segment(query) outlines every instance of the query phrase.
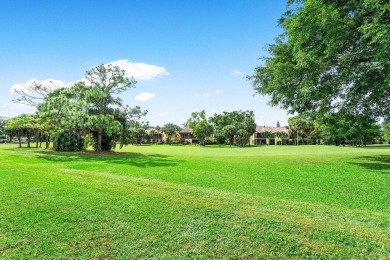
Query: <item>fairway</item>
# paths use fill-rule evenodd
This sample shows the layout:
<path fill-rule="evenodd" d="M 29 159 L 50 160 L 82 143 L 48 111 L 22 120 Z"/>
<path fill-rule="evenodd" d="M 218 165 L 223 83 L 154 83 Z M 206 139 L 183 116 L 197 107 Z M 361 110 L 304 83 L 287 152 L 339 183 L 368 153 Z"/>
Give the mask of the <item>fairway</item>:
<path fill-rule="evenodd" d="M 232 258 L 373 258 L 390 259 L 390 146 L 371 146 L 359 148 L 327 146 L 265 146 L 241 148 L 237 147 L 156 145 L 128 146 L 114 154 L 74 153 L 57 152 L 38 149 L 20 149 L 14 144 L 0 144 L 0 259 L 43 258 Z"/>

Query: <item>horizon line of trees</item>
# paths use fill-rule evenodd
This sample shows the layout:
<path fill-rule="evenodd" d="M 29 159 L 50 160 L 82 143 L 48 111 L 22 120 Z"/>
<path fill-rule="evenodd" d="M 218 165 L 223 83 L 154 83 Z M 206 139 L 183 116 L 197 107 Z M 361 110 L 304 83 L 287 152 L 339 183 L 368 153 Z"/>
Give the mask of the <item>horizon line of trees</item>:
<path fill-rule="evenodd" d="M 386 122 L 379 126 L 375 121 L 364 115 L 351 115 L 338 113 L 311 120 L 305 116 L 300 115 L 289 118 L 287 128 L 289 133 L 282 132 L 274 132 L 266 131 L 260 134 L 260 138 L 275 138 L 279 140 L 288 137 L 293 145 L 310 144 L 325 144 L 362 146 L 366 144 L 390 142 L 390 123 Z M 23 114 L 14 118 L 0 121 L 0 136 L 6 134 L 11 138 L 16 137 L 21 147 L 22 136 L 26 139 L 28 148 L 34 140 L 36 149 L 45 143 L 45 148 L 49 148 L 50 142 L 53 142 L 54 149 L 64 151 L 79 151 L 91 146 L 97 151 L 98 136 L 89 128 L 81 127 L 79 120 L 89 116 L 84 114 L 81 118 L 73 114 L 73 119 L 68 118 L 64 121 L 63 116 L 68 116 L 72 113 L 62 111 L 62 116 L 58 116 L 60 112 L 50 107 L 50 116 L 44 119 L 45 114 L 39 113 L 46 110 L 40 110 L 34 115 Z M 224 112 L 207 118 L 206 113 L 203 109 L 200 113 L 195 111 L 183 126 L 193 129 L 193 136 L 197 138 L 202 146 L 211 142 L 209 137 L 213 135 L 218 144 L 245 146 L 249 144 L 250 138 L 256 131 L 253 111 L 240 111 Z M 158 130 L 167 135 L 167 143 L 172 145 L 172 139 L 183 128 L 172 123 L 168 123 L 161 127 L 151 127 L 148 122 L 142 122 L 135 120 L 131 121 L 122 117 L 122 121 L 116 129 L 114 125 L 104 129 L 102 137 L 102 151 L 108 151 L 115 149 L 117 142 L 122 147 L 129 144 L 156 143 Z M 119 111 L 114 110 L 112 123 L 116 119 L 121 119 Z M 137 107 L 135 115 L 143 114 Z M 74 127 L 69 127 L 64 123 L 68 123 Z M 64 106 L 57 103 L 57 108 Z M 112 131 L 109 136 L 107 129 Z"/>

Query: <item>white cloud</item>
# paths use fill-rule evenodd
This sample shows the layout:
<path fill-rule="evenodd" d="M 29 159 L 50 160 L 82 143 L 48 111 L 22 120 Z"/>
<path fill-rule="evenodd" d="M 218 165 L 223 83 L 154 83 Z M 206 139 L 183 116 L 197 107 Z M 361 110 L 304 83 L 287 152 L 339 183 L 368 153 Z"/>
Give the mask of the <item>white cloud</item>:
<path fill-rule="evenodd" d="M 195 97 L 197 98 L 201 96 L 197 93 L 195 93 L 194 96 Z"/>
<path fill-rule="evenodd" d="M 217 94 L 222 94 L 223 92 L 224 91 L 219 89 L 214 92 Z"/>
<path fill-rule="evenodd" d="M 159 116 L 164 116 L 168 115 L 168 112 L 160 112 L 156 114 Z"/>
<path fill-rule="evenodd" d="M 235 69 L 232 71 L 232 75 L 234 76 L 238 76 L 242 74 L 243 73 L 239 70 Z"/>
<path fill-rule="evenodd" d="M 127 59 L 123 59 L 104 64 L 106 65 L 110 64 L 114 66 L 117 66 L 125 71 L 125 76 L 129 77 L 133 77 L 137 80 L 152 80 L 159 76 L 168 76 L 169 72 L 165 68 L 160 66 L 143 63 L 132 62 Z M 60 80 L 49 78 L 51 79 L 40 80 L 33 78 L 28 80 L 24 83 L 16 83 L 11 86 L 10 91 L 14 93 L 16 89 L 17 90 L 25 89 L 35 83 L 41 84 L 45 86 L 48 86 L 54 89 L 62 87 L 69 87 L 73 86 L 76 82 L 82 81 L 89 85 L 89 82 L 84 78 L 74 81 L 69 82 L 65 82 Z"/>
<path fill-rule="evenodd" d="M 141 93 L 134 98 L 139 101 L 146 102 L 154 98 L 155 97 L 155 93 L 147 92 L 143 92 Z"/>
<path fill-rule="evenodd" d="M 12 85 L 10 89 L 10 92 L 14 93 L 18 90 L 25 90 L 34 85 L 39 84 L 45 87 L 52 88 L 50 89 L 55 89 L 63 87 L 68 87 L 72 84 L 70 83 L 66 83 L 60 80 L 52 79 L 40 80 L 36 79 L 32 78 L 34 79 L 30 79 L 23 83 L 17 83 Z"/>
<path fill-rule="evenodd" d="M 157 77 L 160 76 L 167 76 L 170 74 L 169 73 L 164 67 L 160 67 L 160 66 L 143 63 L 132 62 L 127 59 L 121 59 L 123 60 L 119 60 L 108 63 L 114 66 L 117 66 L 125 71 L 125 75 L 128 77 L 133 77 L 137 80 L 152 80 Z"/>

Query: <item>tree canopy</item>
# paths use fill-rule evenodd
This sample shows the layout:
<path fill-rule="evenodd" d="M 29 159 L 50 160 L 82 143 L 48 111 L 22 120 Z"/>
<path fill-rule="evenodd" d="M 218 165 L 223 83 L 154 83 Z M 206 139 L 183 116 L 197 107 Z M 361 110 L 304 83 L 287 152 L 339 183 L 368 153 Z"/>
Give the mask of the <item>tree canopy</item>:
<path fill-rule="evenodd" d="M 302 116 L 295 116 L 288 119 L 289 127 L 289 133 L 291 137 L 295 140 L 295 144 L 297 144 L 298 145 L 300 140 L 302 140 L 302 144 L 304 142 L 304 138 L 308 137 L 314 130 L 314 123 L 308 119 Z"/>
<path fill-rule="evenodd" d="M 241 111 L 224 112 L 221 114 L 214 114 L 214 116 L 209 118 L 209 120 L 214 127 L 216 134 L 222 134 L 231 146 L 235 140 L 237 144 L 243 146 L 249 142 L 250 137 L 256 130 L 255 116 L 253 111 L 243 111 L 239 110 Z M 243 131 L 238 132 L 242 129 Z"/>
<path fill-rule="evenodd" d="M 315 114 L 333 113 L 342 110 L 352 113 L 359 113 L 374 117 L 390 118 L 390 42 L 390 2 L 385 0 L 334 1 L 320 0 L 301 0 L 297 1 L 289 0 L 287 12 L 280 18 L 279 23 L 283 30 L 283 34 L 278 37 L 275 42 L 267 47 L 270 57 L 264 58 L 264 65 L 255 68 L 255 73 L 248 77 L 257 92 L 271 97 L 270 104 L 286 109 L 291 113 L 302 113 L 309 112 Z"/>
<path fill-rule="evenodd" d="M 177 132 L 181 130 L 180 126 L 176 125 L 172 123 L 167 123 L 161 128 L 162 132 L 163 132 L 167 135 L 168 139 L 168 143 L 171 143 L 172 136 L 176 134 Z"/>
<path fill-rule="evenodd" d="M 32 137 L 40 132 L 40 126 L 37 120 L 37 118 L 32 115 L 24 114 L 22 114 L 12 119 L 8 119 L 4 127 L 5 131 L 11 138 L 12 139 L 13 137 L 17 137 L 19 142 L 19 147 L 21 147 L 21 137 L 26 137 L 27 141 L 27 147 L 30 148 L 30 144 L 31 138 Z"/>
<path fill-rule="evenodd" d="M 206 145 L 205 139 L 208 137 L 212 134 L 214 130 L 208 119 L 206 118 L 206 114 L 205 110 L 200 111 L 202 112 L 193 112 L 187 122 L 188 126 L 193 129 L 193 135 L 199 139 L 200 144 L 205 145 Z"/>
<path fill-rule="evenodd" d="M 109 65 L 100 65 L 86 72 L 86 82 L 82 81 L 77 83 L 70 88 L 57 89 L 51 92 L 45 97 L 44 102 L 38 105 L 38 115 L 47 126 L 57 135 L 67 130 L 68 136 L 75 136 L 83 138 L 89 135 L 91 143 L 96 151 L 108 151 L 115 145 L 114 141 L 120 141 L 121 146 L 125 145 L 131 142 L 132 137 L 130 131 L 136 121 L 146 114 L 147 111 L 143 111 L 138 107 L 132 108 L 125 106 L 118 95 L 129 88 L 133 88 L 136 82 L 134 79 L 125 77 L 125 72 L 117 67 Z M 78 138 L 62 138 L 62 140 L 78 140 Z M 65 145 L 62 147 L 69 147 L 69 145 Z"/>

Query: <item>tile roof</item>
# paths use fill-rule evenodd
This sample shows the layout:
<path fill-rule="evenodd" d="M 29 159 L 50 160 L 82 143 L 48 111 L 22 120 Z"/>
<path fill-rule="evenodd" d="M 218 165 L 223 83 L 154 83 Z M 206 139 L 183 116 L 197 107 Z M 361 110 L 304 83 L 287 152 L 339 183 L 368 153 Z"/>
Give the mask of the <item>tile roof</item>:
<path fill-rule="evenodd" d="M 257 126 L 256 129 L 256 133 L 263 133 L 268 131 L 269 132 L 274 133 L 279 132 L 283 132 L 288 133 L 288 129 L 284 127 L 280 127 L 264 126 Z"/>
<path fill-rule="evenodd" d="M 187 133 L 191 133 L 194 131 L 190 128 L 185 128 L 183 129 L 178 133 L 183 134 Z"/>

